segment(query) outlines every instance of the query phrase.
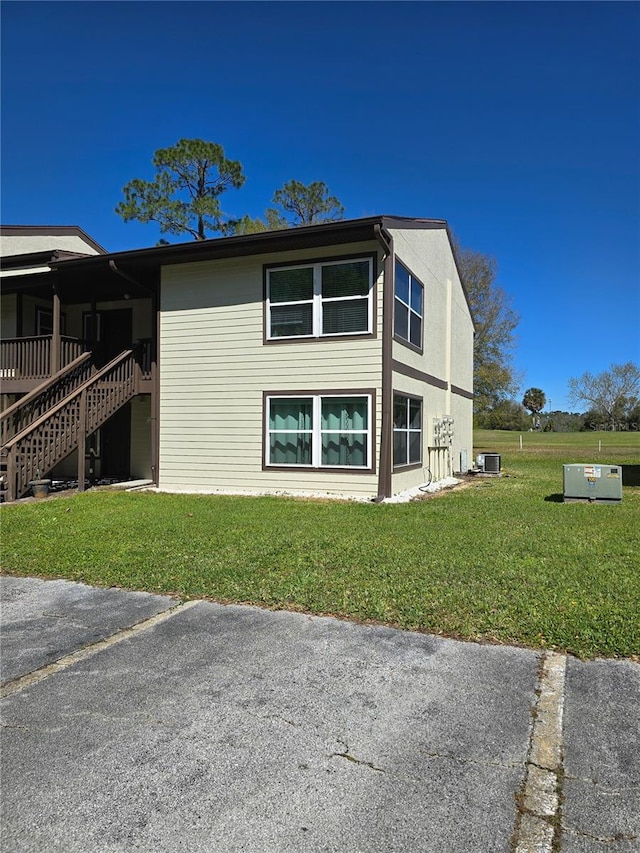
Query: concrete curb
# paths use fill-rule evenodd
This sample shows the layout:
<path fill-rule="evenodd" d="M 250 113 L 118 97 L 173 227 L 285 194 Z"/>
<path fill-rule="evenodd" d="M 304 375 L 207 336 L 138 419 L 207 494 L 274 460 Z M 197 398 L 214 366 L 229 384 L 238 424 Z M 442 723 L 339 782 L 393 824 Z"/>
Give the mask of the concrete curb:
<path fill-rule="evenodd" d="M 538 697 L 534 711 L 534 717 L 525 778 L 519 797 L 519 809 L 515 827 L 513 848 L 516 853 L 551 853 L 560 832 L 559 819 L 561 786 L 563 769 L 562 756 L 562 733 L 566 663 L 566 656 L 547 651 L 542 658 L 536 693 Z"/>

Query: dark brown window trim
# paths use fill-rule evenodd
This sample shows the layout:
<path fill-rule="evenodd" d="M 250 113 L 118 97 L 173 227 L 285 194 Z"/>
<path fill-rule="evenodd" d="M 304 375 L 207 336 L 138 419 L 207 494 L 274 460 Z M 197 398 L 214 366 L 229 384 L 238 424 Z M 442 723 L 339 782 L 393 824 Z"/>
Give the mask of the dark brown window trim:
<path fill-rule="evenodd" d="M 419 469 L 425 467 L 423 461 L 417 463 L 412 463 L 408 465 L 394 465 L 392 473 L 394 474 L 398 474 Z"/>
<path fill-rule="evenodd" d="M 447 382 L 410 366 L 404 364 L 394 359 L 392 365 L 394 371 L 411 378 L 424 382 L 429 385 L 448 391 L 449 386 Z"/>
<path fill-rule="evenodd" d="M 377 338 L 377 306 L 378 300 L 377 285 L 380 274 L 378 253 L 371 251 L 370 252 L 321 257 L 263 264 L 262 276 L 263 290 L 262 306 L 263 310 L 263 345 L 328 341 L 373 339 Z M 299 266 L 310 266 L 324 262 L 329 263 L 365 259 L 372 260 L 372 330 L 367 332 L 339 335 L 304 336 L 280 338 L 268 338 L 267 289 L 267 274 L 268 270 Z"/>
<path fill-rule="evenodd" d="M 424 350 L 423 346 L 419 347 L 407 340 L 403 338 L 398 336 L 394 333 L 393 340 L 398 343 L 417 353 L 417 354 L 424 355 Z M 395 303 L 395 296 L 394 298 L 394 305 Z"/>
<path fill-rule="evenodd" d="M 322 263 L 331 263 L 350 260 L 373 259 L 376 263 L 378 259 L 376 251 L 369 251 L 351 254 L 337 255 L 330 255 L 318 257 L 307 258 L 303 258 L 296 260 L 288 260 L 280 262 L 274 261 L 263 264 L 263 282 L 265 287 L 264 294 L 266 298 L 266 272 L 271 269 L 278 269 L 287 267 L 306 266 Z M 374 274 L 374 282 L 378 276 Z"/>
<path fill-rule="evenodd" d="M 338 389 L 320 389 L 316 388 L 312 390 L 289 390 L 263 391 L 262 412 L 262 471 L 281 471 L 290 473 L 298 471 L 309 472 L 320 472 L 356 474 L 364 474 L 368 475 L 377 473 L 376 459 L 377 453 L 376 417 L 377 411 L 376 388 Z M 371 410 L 369 414 L 371 424 L 370 428 L 371 448 L 371 466 L 354 468 L 346 466 L 344 467 L 287 466 L 267 464 L 266 452 L 267 418 L 267 398 L 272 397 L 303 397 L 307 396 L 369 396 L 371 400 Z"/>
<path fill-rule="evenodd" d="M 425 427 L 424 422 L 425 415 L 424 404 L 424 398 L 419 395 L 394 389 L 392 398 L 395 406 L 395 397 L 398 396 L 414 400 L 420 402 L 421 408 L 421 425 L 420 429 L 421 435 L 421 457 L 420 462 L 397 465 L 392 462 L 392 473 L 396 473 L 413 470 L 424 466 L 423 452 L 424 444 Z M 392 426 L 392 431 L 395 431 Z"/>
<path fill-rule="evenodd" d="M 461 388 L 452 384 L 451 384 L 450 388 L 451 388 L 452 393 L 463 397 L 467 399 L 474 400 L 474 393 Z"/>
<path fill-rule="evenodd" d="M 377 338 L 377 334 L 368 332 L 367 333 L 338 335 L 309 336 L 305 336 L 282 338 L 264 338 L 262 343 L 266 346 L 274 345 L 297 344 L 325 341 L 357 341 L 368 340 Z"/>
<path fill-rule="evenodd" d="M 324 466 L 316 468 L 312 466 L 295 465 L 287 466 L 268 465 L 264 463 L 262 471 L 275 471 L 293 473 L 291 472 L 334 473 L 343 473 L 351 475 L 358 474 L 370 475 L 376 473 L 375 468 L 366 468 L 362 467 L 358 468 L 352 466 L 338 467 L 332 467 Z"/>
<path fill-rule="evenodd" d="M 394 276 L 393 309 L 394 318 L 393 327 L 393 339 L 399 343 L 418 353 L 423 354 L 424 350 L 425 317 L 426 309 L 426 288 L 421 278 L 413 273 L 411 269 L 404 261 L 399 259 L 396 254 L 394 258 Z M 422 286 L 422 305 L 420 346 L 415 345 L 409 340 L 396 335 L 395 328 L 395 302 L 396 298 L 395 289 L 395 265 L 400 264 L 409 274 L 413 278 Z"/>

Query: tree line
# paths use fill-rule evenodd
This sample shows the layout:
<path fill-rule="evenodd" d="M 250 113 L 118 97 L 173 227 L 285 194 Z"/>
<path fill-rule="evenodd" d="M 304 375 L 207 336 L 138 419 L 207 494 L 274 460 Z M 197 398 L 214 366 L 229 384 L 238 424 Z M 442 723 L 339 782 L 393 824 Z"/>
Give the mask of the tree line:
<path fill-rule="evenodd" d="M 234 217 L 223 212 L 220 199 L 224 192 L 243 187 L 246 179 L 241 162 L 227 158 L 221 144 L 198 139 L 180 139 L 176 145 L 157 150 L 152 158 L 156 176 L 151 180 L 133 179 L 122 190 L 124 198 L 114 210 L 125 221 L 156 222 L 162 236 L 160 243 L 167 243 L 166 235 L 204 240 L 214 234 L 234 236 L 337 221 L 344 218 L 344 206 L 322 180 L 305 184 L 293 178 L 275 191 L 262 216 L 252 217 L 247 214 Z M 474 352 L 474 420 L 477 427 L 511 429 L 543 428 L 540 416 L 547 402 L 542 389 L 529 388 L 520 404 L 514 399 L 520 384 L 512 362 L 515 346 L 515 332 L 520 319 L 509 296 L 497 283 L 497 262 L 492 256 L 463 247 L 454 237 L 454 251 L 461 279 L 466 291 L 475 325 Z M 638 414 L 638 367 L 630 364 L 611 367 L 610 372 L 597 376 L 586 374 L 570 381 L 571 400 L 590 405 L 589 418 L 583 423 L 594 423 L 597 416 L 608 424 L 640 421 Z M 562 422 L 576 424 L 581 415 L 571 415 L 571 419 L 563 418 Z"/>
<path fill-rule="evenodd" d="M 562 432 L 596 430 L 619 431 L 640 431 L 640 370 L 634 362 L 618 365 L 612 364 L 609 369 L 597 374 L 586 372 L 580 376 L 569 379 L 569 404 L 587 406 L 587 410 L 581 413 L 556 410 L 543 414 L 547 402 L 545 392 L 538 388 L 531 388 L 526 391 L 520 403 L 513 399 L 504 400 L 498 405 L 481 413 L 476 419 L 476 426 L 488 429 L 561 431 Z"/>

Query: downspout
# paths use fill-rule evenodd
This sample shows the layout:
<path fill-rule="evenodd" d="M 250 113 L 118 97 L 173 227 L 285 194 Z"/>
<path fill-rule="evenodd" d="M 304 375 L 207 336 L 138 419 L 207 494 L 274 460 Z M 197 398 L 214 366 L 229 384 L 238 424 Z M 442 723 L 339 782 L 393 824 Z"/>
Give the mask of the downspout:
<path fill-rule="evenodd" d="M 393 238 L 382 225 L 374 225 L 376 238 L 382 247 L 384 255 L 382 346 L 382 382 L 380 451 L 378 475 L 378 493 L 375 501 L 379 502 L 392 495 L 392 443 L 393 437 L 392 426 L 393 390 L 392 370 L 394 275 L 394 259 Z"/>
<path fill-rule="evenodd" d="M 153 295 L 153 291 L 148 287 L 144 285 L 140 282 L 128 274 L 118 268 L 114 260 L 109 260 L 109 267 L 114 273 L 130 283 Z"/>
<path fill-rule="evenodd" d="M 159 354 L 160 328 L 160 272 L 157 285 L 152 295 L 152 347 L 151 360 L 152 384 L 151 407 L 151 469 L 152 479 L 155 486 L 159 486 L 160 448 L 160 377 Z"/>

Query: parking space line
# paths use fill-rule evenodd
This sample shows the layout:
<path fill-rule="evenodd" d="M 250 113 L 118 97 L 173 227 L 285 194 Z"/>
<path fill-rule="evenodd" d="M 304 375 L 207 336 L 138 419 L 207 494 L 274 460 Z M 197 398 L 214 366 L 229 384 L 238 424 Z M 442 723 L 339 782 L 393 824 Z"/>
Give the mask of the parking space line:
<path fill-rule="evenodd" d="M 129 627 L 125 628 L 106 638 L 81 648 L 51 663 L 32 672 L 9 681 L 0 686 L 0 698 L 10 695 L 39 682 L 46 678 L 125 640 L 136 636 L 153 627 L 199 604 L 199 600 L 192 600 L 180 604 Z"/>

